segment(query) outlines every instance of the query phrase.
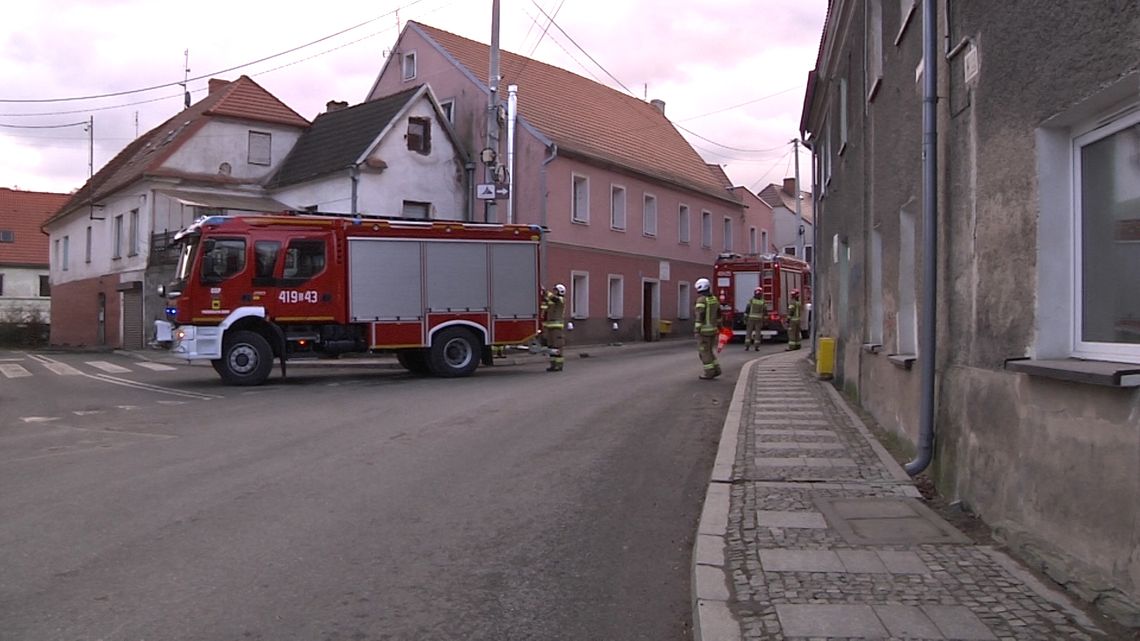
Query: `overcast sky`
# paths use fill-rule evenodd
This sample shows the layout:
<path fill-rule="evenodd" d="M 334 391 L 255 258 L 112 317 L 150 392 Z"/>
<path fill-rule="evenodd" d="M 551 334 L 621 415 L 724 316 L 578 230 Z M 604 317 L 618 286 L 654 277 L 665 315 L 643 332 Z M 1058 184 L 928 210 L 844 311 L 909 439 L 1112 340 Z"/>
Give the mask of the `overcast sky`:
<path fill-rule="evenodd" d="M 492 0 L 379 0 L 361 3 L 210 0 L 174 4 L 145 0 L 39 0 L 6 3 L 0 34 L 0 187 L 66 192 L 79 188 L 88 178 L 89 153 L 88 134 L 83 124 L 94 117 L 94 167 L 97 171 L 134 138 L 183 110 L 182 88 L 176 85 L 184 79 L 184 51 L 189 50 L 189 87 L 194 103 L 205 96 L 209 76 L 232 80 L 245 73 L 310 121 L 334 98 L 356 104 L 364 99 L 405 21 L 415 20 L 489 44 Z M 757 191 L 792 174 L 790 141 L 796 137 L 807 74 L 813 68 L 828 0 L 501 0 L 501 48 L 541 60 L 622 90 L 612 75 L 639 97 L 666 101 L 666 114 L 707 162 L 721 164 L 734 183 Z M 810 186 L 808 154 L 801 153 L 801 179 Z M 115 93 L 120 95 L 96 99 L 64 100 Z M 551 27 L 543 12 L 555 18 Z"/>

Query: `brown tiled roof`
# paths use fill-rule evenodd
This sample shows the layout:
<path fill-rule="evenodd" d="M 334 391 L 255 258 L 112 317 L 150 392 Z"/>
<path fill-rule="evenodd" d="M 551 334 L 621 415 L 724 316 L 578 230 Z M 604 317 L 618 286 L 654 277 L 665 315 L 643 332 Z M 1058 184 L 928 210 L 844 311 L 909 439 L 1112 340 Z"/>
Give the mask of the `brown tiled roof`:
<path fill-rule="evenodd" d="M 49 237 L 41 231 L 41 225 L 57 211 L 69 198 L 69 194 L 23 191 L 0 188 L 0 231 L 13 233 L 14 243 L 0 242 L 0 265 L 37 265 L 46 267 L 49 263 Z"/>
<path fill-rule="evenodd" d="M 722 166 L 714 163 L 707 163 L 706 165 L 709 169 L 721 182 L 726 189 L 733 190 L 734 187 L 731 181 L 725 172 Z"/>
<path fill-rule="evenodd" d="M 500 51 L 500 88 L 515 83 L 519 88 L 519 112 L 522 117 L 558 145 L 559 149 L 619 166 L 713 196 L 734 201 L 721 180 L 657 108 L 648 103 L 557 67 L 505 51 Z M 408 22 L 408 28 L 415 29 L 437 44 L 485 86 L 488 76 L 489 46 L 418 22 Z"/>
<path fill-rule="evenodd" d="M 785 190 L 782 184 L 770 184 L 756 195 L 772 208 L 782 207 L 794 213 L 796 208 L 794 196 L 791 192 Z M 801 190 L 801 215 L 809 222 L 814 221 L 812 193 Z"/>
<path fill-rule="evenodd" d="M 243 76 L 223 86 L 130 143 L 77 191 L 60 211 L 46 222 L 54 222 L 81 207 L 94 203 L 148 175 L 156 174 L 161 164 L 212 117 L 234 118 L 252 121 L 295 126 L 303 128 L 308 126 L 309 122 L 280 101 L 247 76 Z"/>

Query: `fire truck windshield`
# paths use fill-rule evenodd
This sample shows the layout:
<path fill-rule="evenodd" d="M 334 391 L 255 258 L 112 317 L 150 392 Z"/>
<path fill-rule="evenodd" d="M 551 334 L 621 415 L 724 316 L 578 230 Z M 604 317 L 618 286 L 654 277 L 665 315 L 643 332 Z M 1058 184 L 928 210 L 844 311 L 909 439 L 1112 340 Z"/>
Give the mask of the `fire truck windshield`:
<path fill-rule="evenodd" d="M 190 275 L 196 251 L 200 241 L 200 235 L 195 234 L 184 236 L 181 240 L 181 245 L 178 262 L 175 275 L 176 280 L 181 281 L 186 281 Z"/>

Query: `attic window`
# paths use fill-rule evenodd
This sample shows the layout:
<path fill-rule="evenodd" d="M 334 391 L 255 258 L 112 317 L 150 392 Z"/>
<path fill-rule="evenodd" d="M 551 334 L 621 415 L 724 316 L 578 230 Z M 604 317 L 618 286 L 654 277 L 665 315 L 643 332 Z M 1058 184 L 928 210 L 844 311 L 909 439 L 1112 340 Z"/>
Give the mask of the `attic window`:
<path fill-rule="evenodd" d="M 255 165 L 271 165 L 271 134 L 266 132 L 249 131 L 248 159 L 248 163 Z"/>
<path fill-rule="evenodd" d="M 417 73 L 416 64 L 416 55 L 414 51 L 403 55 L 402 62 L 403 80 L 411 80 L 415 78 Z"/>
<path fill-rule="evenodd" d="M 15 243 L 15 235 L 14 231 L 10 230 L 0 230 L 0 243 Z"/>
<path fill-rule="evenodd" d="M 408 128 L 406 137 L 408 150 L 416 152 L 425 155 L 430 154 L 431 148 L 431 119 L 420 117 L 410 117 L 408 120 Z"/>

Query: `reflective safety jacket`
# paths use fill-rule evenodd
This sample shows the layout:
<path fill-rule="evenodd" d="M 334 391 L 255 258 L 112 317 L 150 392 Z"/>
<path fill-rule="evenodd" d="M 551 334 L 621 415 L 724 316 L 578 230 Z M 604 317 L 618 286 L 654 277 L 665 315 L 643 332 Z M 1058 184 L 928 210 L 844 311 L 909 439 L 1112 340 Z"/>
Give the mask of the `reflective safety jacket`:
<path fill-rule="evenodd" d="M 705 336 L 715 335 L 718 331 L 719 317 L 719 301 L 715 296 L 711 295 L 697 297 L 695 309 L 695 332 Z"/>
<path fill-rule="evenodd" d="M 748 303 L 745 311 L 747 319 L 754 320 L 759 320 L 763 319 L 766 308 L 766 303 L 763 298 L 753 297 Z"/>
<path fill-rule="evenodd" d="M 546 294 L 543 299 L 540 307 L 542 314 L 544 328 L 553 329 L 564 329 L 565 302 L 563 297 L 557 294 L 557 292 L 551 291 Z"/>
<path fill-rule="evenodd" d="M 791 300 L 788 304 L 788 312 L 787 316 L 789 321 L 800 321 L 801 303 L 796 300 Z"/>

